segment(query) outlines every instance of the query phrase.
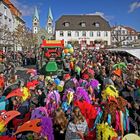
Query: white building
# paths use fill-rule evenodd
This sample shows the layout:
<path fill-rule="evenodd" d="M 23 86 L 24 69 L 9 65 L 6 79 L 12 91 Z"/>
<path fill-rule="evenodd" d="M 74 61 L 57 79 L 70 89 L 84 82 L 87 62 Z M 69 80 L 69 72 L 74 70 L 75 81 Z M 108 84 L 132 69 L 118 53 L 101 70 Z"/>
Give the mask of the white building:
<path fill-rule="evenodd" d="M 0 1 L 0 28 L 1 28 L 6 25 L 7 26 L 7 30 L 8 28 L 10 32 L 11 30 L 11 33 L 14 29 L 14 21 L 13 16 L 9 7 L 8 4 L 7 5 L 4 1 Z"/>
<path fill-rule="evenodd" d="M 25 25 L 25 23 L 22 18 L 21 19 L 22 13 L 9 1 L 11 0 L 0 0 L 0 30 L 1 28 L 0 33 L 0 45 L 1 49 L 4 49 L 6 51 L 8 49 L 16 50 L 14 48 L 15 44 L 13 44 L 12 37 L 12 32 L 16 31 L 17 27 L 20 25 Z M 18 50 L 18 47 L 17 48 Z M 21 51 L 21 48 L 20 49 Z"/>
<path fill-rule="evenodd" d="M 111 41 L 113 46 L 120 47 L 120 46 L 123 47 L 134 47 L 134 45 L 138 38 L 138 33 L 136 32 L 137 31 L 129 27 L 123 26 L 116 26 L 112 28 L 112 33 L 111 31 L 112 39 Z"/>
<path fill-rule="evenodd" d="M 65 45 L 69 42 L 76 41 L 79 45 L 87 47 L 93 47 L 97 42 L 101 42 L 105 44 L 106 45 L 111 45 L 111 29 L 109 24 L 105 19 L 98 15 L 63 15 L 65 16 L 61 16 L 56 22 L 55 30 L 55 34 L 56 40 L 60 40 L 64 39 Z"/>

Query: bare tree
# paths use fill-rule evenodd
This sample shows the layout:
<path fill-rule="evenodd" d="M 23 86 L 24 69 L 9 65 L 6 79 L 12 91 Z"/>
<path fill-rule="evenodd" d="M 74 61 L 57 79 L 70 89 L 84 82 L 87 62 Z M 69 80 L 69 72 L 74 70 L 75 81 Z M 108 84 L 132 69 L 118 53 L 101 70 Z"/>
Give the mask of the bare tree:
<path fill-rule="evenodd" d="M 1 26 L 0 27 L 0 44 L 1 44 L 3 48 L 4 46 L 7 51 L 7 47 L 12 46 L 13 46 L 12 41 L 12 34 L 8 28 L 7 25 L 3 25 Z"/>
<path fill-rule="evenodd" d="M 111 34 L 112 38 L 112 45 L 116 46 L 117 47 L 122 47 L 123 46 L 123 42 L 129 39 L 130 35 L 129 33 L 124 33 L 121 28 L 121 26 L 119 27 L 120 26 L 117 26 L 113 27 Z"/>
<path fill-rule="evenodd" d="M 15 31 L 13 33 L 13 41 L 16 47 L 21 47 L 23 51 L 24 50 L 30 50 L 31 48 L 34 44 L 33 35 L 31 30 L 24 25 L 19 25 Z"/>

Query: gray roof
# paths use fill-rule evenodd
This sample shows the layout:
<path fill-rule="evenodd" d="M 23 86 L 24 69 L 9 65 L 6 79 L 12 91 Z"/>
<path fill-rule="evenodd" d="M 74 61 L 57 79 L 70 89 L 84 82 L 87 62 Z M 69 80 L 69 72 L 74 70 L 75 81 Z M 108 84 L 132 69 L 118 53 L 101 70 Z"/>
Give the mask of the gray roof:
<path fill-rule="evenodd" d="M 110 25 L 109 25 L 108 21 L 107 21 L 102 17 L 98 15 L 65 15 L 61 16 L 56 22 L 56 25 L 55 26 L 56 30 L 77 30 L 81 31 L 79 30 L 94 31 L 110 31 L 111 29 Z M 82 27 L 80 23 L 82 23 L 83 21 L 86 25 L 86 27 Z M 65 23 L 67 22 L 69 23 L 69 27 L 64 26 L 64 22 Z M 99 23 L 100 26 L 98 27 L 95 26 L 95 23 Z"/>

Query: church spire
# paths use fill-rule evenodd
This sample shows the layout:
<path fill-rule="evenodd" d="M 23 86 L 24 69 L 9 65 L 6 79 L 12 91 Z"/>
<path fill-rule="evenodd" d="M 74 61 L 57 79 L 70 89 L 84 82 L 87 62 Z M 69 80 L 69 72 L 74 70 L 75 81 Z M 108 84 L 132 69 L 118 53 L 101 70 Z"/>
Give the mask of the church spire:
<path fill-rule="evenodd" d="M 33 27 L 32 25 L 33 31 L 34 35 L 35 34 L 39 32 L 39 28 L 40 24 L 39 26 L 40 22 L 39 24 L 40 20 L 39 22 L 39 16 L 38 12 L 37 7 L 35 7 L 34 12 L 32 23 Z"/>
<path fill-rule="evenodd" d="M 37 7 L 35 7 L 34 12 L 33 20 L 35 18 L 37 18 L 39 21 L 39 16 Z"/>
<path fill-rule="evenodd" d="M 51 10 L 51 8 L 49 6 L 48 17 L 46 27 L 47 33 L 49 34 L 53 34 L 53 18 Z"/>
<path fill-rule="evenodd" d="M 53 20 L 52 12 L 50 6 L 49 8 L 48 17 L 49 19 L 49 17 Z"/>

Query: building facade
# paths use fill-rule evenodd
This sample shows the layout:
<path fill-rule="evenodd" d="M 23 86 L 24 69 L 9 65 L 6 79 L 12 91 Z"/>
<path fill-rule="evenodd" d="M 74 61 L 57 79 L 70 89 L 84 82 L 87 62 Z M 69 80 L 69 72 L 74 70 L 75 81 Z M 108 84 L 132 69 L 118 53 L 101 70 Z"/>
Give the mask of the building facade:
<path fill-rule="evenodd" d="M 113 46 L 116 47 L 132 47 L 136 46 L 134 45 L 138 38 L 138 34 L 135 29 L 125 26 L 115 26 L 114 28 L 113 26 L 111 33 L 112 39 L 111 41 Z"/>
<path fill-rule="evenodd" d="M 25 22 L 22 18 L 22 14 L 18 8 L 16 7 L 15 6 L 10 0 L 2 0 L 3 2 L 7 4 L 10 10 L 13 17 L 13 29 L 16 30 L 19 25 L 25 25 Z"/>
<path fill-rule="evenodd" d="M 15 47 L 15 43 L 14 45 L 13 40 L 12 33 L 18 29 L 16 28 L 20 25 L 25 25 L 25 23 L 21 17 L 22 15 L 20 11 L 9 1 L 11 0 L 0 0 L 0 30 L 1 28 L 0 33 L 0 47 L 1 47 L 0 49 L 2 49 L 6 51 L 9 49 L 16 50 L 14 47 Z"/>
<path fill-rule="evenodd" d="M 109 24 L 105 19 L 98 15 L 63 15 L 65 16 L 61 16 L 56 22 L 55 30 L 55 34 L 56 40 L 61 40 L 63 39 L 65 43 L 65 45 L 69 42 L 75 41 L 80 45 L 87 47 L 93 47 L 96 43 L 100 43 L 101 42 L 106 45 L 111 45 L 111 29 Z"/>
<path fill-rule="evenodd" d="M 0 1 L 0 26 L 2 29 L 5 25 L 7 29 L 12 32 L 14 29 L 14 21 L 12 13 L 8 4 L 3 1 Z"/>

